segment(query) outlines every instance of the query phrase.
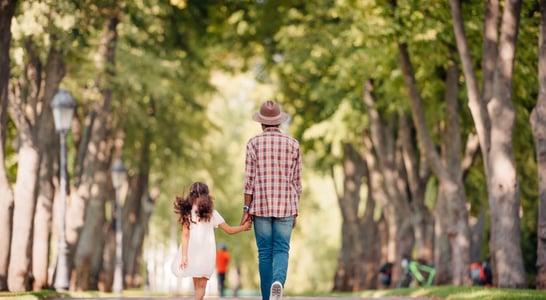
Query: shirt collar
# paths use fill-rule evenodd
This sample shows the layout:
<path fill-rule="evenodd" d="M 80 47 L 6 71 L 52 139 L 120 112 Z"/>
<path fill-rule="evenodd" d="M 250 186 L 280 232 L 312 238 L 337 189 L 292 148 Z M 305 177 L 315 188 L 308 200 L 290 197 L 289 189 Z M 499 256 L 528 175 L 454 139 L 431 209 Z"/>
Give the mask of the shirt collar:
<path fill-rule="evenodd" d="M 280 128 L 278 127 L 268 127 L 266 128 L 262 131 L 267 132 L 272 132 L 277 131 L 275 132 L 280 132 Z"/>

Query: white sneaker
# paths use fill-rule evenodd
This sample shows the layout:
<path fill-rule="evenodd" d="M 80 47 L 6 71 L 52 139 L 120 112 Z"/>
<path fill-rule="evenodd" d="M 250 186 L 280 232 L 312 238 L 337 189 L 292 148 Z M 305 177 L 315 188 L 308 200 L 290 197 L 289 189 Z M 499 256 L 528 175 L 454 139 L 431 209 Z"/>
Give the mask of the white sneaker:
<path fill-rule="evenodd" d="M 282 285 L 279 281 L 275 281 L 271 286 L 270 293 L 270 300 L 282 300 L 283 294 L 283 289 Z"/>

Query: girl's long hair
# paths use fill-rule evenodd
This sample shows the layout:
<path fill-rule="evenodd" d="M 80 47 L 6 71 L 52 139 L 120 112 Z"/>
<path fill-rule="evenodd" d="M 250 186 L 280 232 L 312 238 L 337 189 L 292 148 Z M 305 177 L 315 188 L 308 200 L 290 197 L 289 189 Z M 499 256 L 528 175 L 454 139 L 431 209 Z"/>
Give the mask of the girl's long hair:
<path fill-rule="evenodd" d="M 179 224 L 188 226 L 192 223 L 195 223 L 199 221 L 209 222 L 212 216 L 213 208 L 213 198 L 209 194 L 208 186 L 204 183 L 200 182 L 194 182 L 190 187 L 188 196 L 176 196 L 174 203 L 174 212 L 179 216 L 178 220 Z M 198 220 L 192 220 L 191 212 L 194 205 L 198 206 L 196 212 Z"/>

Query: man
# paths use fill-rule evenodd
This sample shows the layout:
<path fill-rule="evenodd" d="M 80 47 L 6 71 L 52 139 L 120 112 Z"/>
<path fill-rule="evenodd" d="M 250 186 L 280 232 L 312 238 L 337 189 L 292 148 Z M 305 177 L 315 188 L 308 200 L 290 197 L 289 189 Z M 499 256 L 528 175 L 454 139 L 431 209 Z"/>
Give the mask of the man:
<path fill-rule="evenodd" d="M 220 243 L 220 248 L 217 252 L 216 257 L 216 266 L 218 278 L 218 286 L 221 298 L 225 296 L 225 280 L 228 266 L 230 258 L 230 253 L 228 252 L 226 244 Z"/>
<path fill-rule="evenodd" d="M 242 223 L 251 218 L 253 219 L 254 231 L 258 250 L 259 268 L 262 299 L 267 300 L 281 300 L 287 273 L 291 233 L 296 224 L 296 220 L 299 210 L 299 200 L 302 190 L 301 176 L 302 168 L 302 163 L 299 143 L 293 138 L 280 131 L 279 125 L 288 119 L 288 115 L 281 111 L 278 104 L 272 101 L 266 101 L 261 107 L 259 111 L 253 115 L 253 119 L 261 124 L 263 132 L 252 138 L 248 141 L 246 148 L 244 190 L 244 201 Z"/>

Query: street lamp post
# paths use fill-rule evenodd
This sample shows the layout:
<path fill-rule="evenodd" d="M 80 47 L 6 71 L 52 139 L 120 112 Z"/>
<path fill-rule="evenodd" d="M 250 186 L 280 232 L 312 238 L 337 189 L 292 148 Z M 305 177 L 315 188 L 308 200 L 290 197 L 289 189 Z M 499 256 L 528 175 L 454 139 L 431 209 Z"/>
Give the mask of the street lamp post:
<path fill-rule="evenodd" d="M 60 89 L 51 102 L 56 131 L 60 134 L 60 202 L 59 225 L 58 254 L 57 265 L 54 286 L 57 291 L 65 291 L 69 289 L 68 248 L 66 238 L 66 228 L 65 224 L 66 210 L 66 193 L 67 183 L 66 160 L 66 135 L 70 128 L 74 111 L 75 103 L 69 92 L 64 89 Z"/>
<path fill-rule="evenodd" d="M 126 169 L 121 158 L 115 161 L 112 167 L 112 182 L 115 189 L 116 206 L 115 221 L 115 238 L 116 242 L 115 261 L 115 266 L 113 288 L 113 292 L 117 294 L 121 294 L 123 287 L 123 279 L 122 268 L 123 264 L 122 257 L 122 212 L 120 200 L 120 190 L 126 180 Z"/>

